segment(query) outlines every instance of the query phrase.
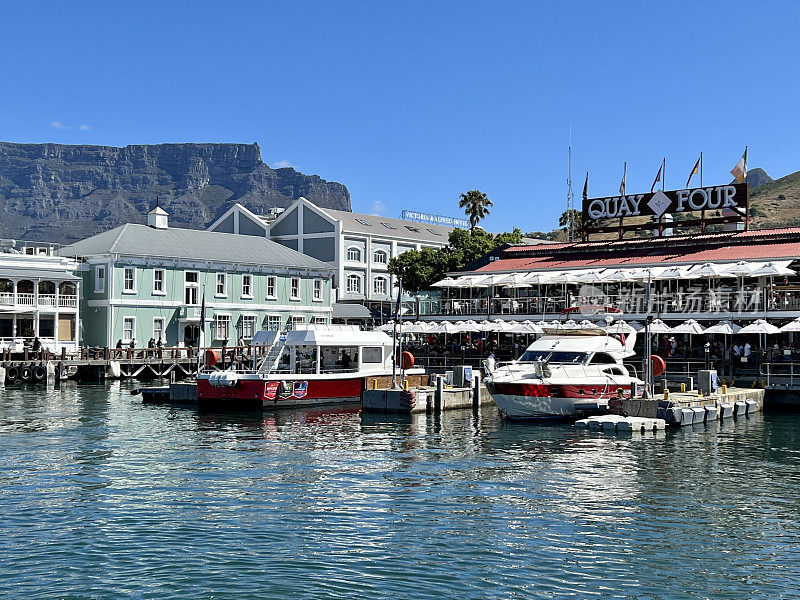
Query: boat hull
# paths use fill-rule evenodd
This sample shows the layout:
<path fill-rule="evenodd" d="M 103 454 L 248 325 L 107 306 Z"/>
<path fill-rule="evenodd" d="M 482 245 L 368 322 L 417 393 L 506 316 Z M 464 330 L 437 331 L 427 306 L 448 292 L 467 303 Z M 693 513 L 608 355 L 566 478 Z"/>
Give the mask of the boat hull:
<path fill-rule="evenodd" d="M 630 385 L 605 385 L 600 391 L 597 384 L 582 385 L 578 384 L 557 386 L 560 393 L 556 395 L 537 395 L 535 391 L 542 386 L 525 383 L 506 383 L 486 381 L 487 388 L 499 410 L 508 418 L 514 420 L 566 420 L 583 416 L 589 413 L 605 412 L 608 408 L 608 401 L 617 396 L 620 389 L 626 396 L 630 396 Z"/>
<path fill-rule="evenodd" d="M 232 386 L 215 386 L 206 378 L 198 379 L 197 389 L 198 405 L 246 409 L 266 409 L 299 407 L 360 402 L 364 383 L 363 378 L 355 377 L 336 379 L 266 379 L 258 377 L 238 379 Z"/>

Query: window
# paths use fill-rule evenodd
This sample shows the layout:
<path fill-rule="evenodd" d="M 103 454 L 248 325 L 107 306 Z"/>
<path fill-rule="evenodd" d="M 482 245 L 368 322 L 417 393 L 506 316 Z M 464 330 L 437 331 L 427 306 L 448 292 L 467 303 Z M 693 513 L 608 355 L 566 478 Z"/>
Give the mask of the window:
<path fill-rule="evenodd" d="M 184 296 L 185 305 L 190 306 L 195 306 L 199 304 L 198 298 L 199 282 L 199 272 L 187 271 L 185 274 L 185 298 Z"/>
<path fill-rule="evenodd" d="M 164 318 L 158 317 L 153 319 L 153 338 L 156 342 L 164 339 L 164 326 L 165 322 Z"/>
<path fill-rule="evenodd" d="M 437 236 L 441 236 L 441 233 L 429 228 L 426 229 L 432 234 Z"/>
<path fill-rule="evenodd" d="M 278 315 L 269 315 L 267 321 L 267 329 L 271 331 L 280 331 L 282 318 Z"/>
<path fill-rule="evenodd" d="M 323 283 L 321 279 L 313 279 L 313 301 L 318 301 L 318 302 L 323 300 Z"/>
<path fill-rule="evenodd" d="M 616 360 L 610 355 L 606 353 L 602 352 L 596 352 L 593 356 L 589 364 L 616 364 Z"/>
<path fill-rule="evenodd" d="M 95 293 L 103 293 L 105 290 L 105 280 L 106 266 L 96 266 L 95 269 Z"/>
<path fill-rule="evenodd" d="M 350 274 L 347 278 L 347 292 L 357 294 L 361 293 L 361 279 L 359 275 L 355 274 Z"/>
<path fill-rule="evenodd" d="M 267 276 L 266 293 L 266 298 L 277 298 L 276 289 L 276 284 L 277 278 L 274 276 Z"/>
<path fill-rule="evenodd" d="M 418 233 L 420 232 L 420 229 L 416 227 L 406 225 L 405 227 L 410 231 Z"/>
<path fill-rule="evenodd" d="M 257 316 L 253 315 L 242 315 L 241 328 L 242 330 L 241 337 L 246 340 L 250 340 L 254 337 Z"/>
<path fill-rule="evenodd" d="M 227 297 L 227 273 L 217 273 L 215 280 L 216 281 L 215 294 L 216 297 Z"/>
<path fill-rule="evenodd" d="M 300 277 L 292 277 L 290 284 L 290 300 L 300 300 Z"/>
<path fill-rule="evenodd" d="M 241 296 L 247 298 L 252 298 L 252 275 L 248 274 L 242 274 L 242 289 Z"/>
<path fill-rule="evenodd" d="M 135 269 L 134 267 L 124 267 L 123 284 L 123 293 L 136 293 Z"/>
<path fill-rule="evenodd" d="M 371 227 L 372 225 L 368 222 L 360 218 L 355 218 L 356 221 L 361 224 L 365 226 Z"/>
<path fill-rule="evenodd" d="M 360 262 L 361 260 L 361 252 L 360 248 L 354 246 L 350 246 L 347 251 L 347 261 Z"/>
<path fill-rule="evenodd" d="M 225 340 L 229 339 L 231 317 L 228 315 L 217 314 L 215 317 L 216 339 L 221 340 Z"/>
<path fill-rule="evenodd" d="M 386 222 L 381 221 L 381 224 L 385 227 L 392 230 L 396 230 L 396 227 Z"/>
<path fill-rule="evenodd" d="M 373 292 L 378 295 L 386 295 L 387 291 L 387 279 L 384 277 L 375 277 L 373 284 Z"/>
<path fill-rule="evenodd" d="M 362 363 L 373 363 L 373 364 L 382 362 L 382 347 L 363 347 L 362 352 Z"/>
<path fill-rule="evenodd" d="M 304 317 L 300 316 L 293 316 L 290 320 L 289 325 L 289 329 L 295 329 L 298 325 L 306 323 Z"/>
<path fill-rule="evenodd" d="M 328 320 L 326 317 L 313 317 L 313 324 L 317 325 L 322 324 L 327 324 Z"/>
<path fill-rule="evenodd" d="M 388 261 L 388 253 L 384 250 L 376 250 L 373 254 L 373 262 L 380 264 L 386 264 Z"/>
<path fill-rule="evenodd" d="M 165 289 L 164 285 L 165 279 L 165 269 L 154 269 L 153 274 L 153 294 L 158 295 L 165 295 Z"/>
<path fill-rule="evenodd" d="M 134 338 L 135 332 L 135 317 L 124 317 L 123 322 L 122 341 L 127 344 L 131 342 Z"/>

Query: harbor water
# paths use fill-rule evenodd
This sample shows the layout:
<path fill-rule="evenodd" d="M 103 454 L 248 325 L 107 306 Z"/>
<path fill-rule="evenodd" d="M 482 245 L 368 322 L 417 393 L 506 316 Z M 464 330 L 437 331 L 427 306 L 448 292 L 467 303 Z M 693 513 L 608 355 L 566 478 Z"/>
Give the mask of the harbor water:
<path fill-rule="evenodd" d="M 628 437 L 559 427 L 505 423 L 492 408 L 408 417 L 360 414 L 357 408 L 232 415 L 204 414 L 191 409 L 143 405 L 124 382 L 77 386 L 69 381 L 57 389 L 10 387 L 0 390 L 0 598 L 179 598 L 183 599 L 260 598 L 800 598 L 800 416 L 760 414 L 748 419 Z"/>

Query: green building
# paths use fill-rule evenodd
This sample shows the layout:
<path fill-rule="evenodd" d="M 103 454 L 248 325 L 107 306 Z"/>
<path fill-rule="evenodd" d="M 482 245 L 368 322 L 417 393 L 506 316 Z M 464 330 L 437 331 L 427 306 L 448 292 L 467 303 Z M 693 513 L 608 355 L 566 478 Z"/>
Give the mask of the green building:
<path fill-rule="evenodd" d="M 218 346 L 248 342 L 260 329 L 287 330 L 299 323 L 329 323 L 331 315 L 331 280 L 334 267 L 265 238 L 168 227 L 168 214 L 157 206 L 148 216 L 148 225 L 127 224 L 64 247 L 60 254 L 80 259 L 79 274 L 82 278 L 81 295 L 81 345 L 113 348 L 120 340 L 125 345 L 146 346 L 150 339 L 161 340 L 164 346 Z M 201 332 L 201 306 L 205 302 L 205 331 Z"/>

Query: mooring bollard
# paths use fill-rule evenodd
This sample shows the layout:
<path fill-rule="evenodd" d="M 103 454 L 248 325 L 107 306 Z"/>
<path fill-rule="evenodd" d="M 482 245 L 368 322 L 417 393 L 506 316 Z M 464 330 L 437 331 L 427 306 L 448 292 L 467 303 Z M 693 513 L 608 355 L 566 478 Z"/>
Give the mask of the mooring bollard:
<path fill-rule="evenodd" d="M 481 379 L 480 374 L 476 373 L 473 378 L 473 396 L 472 401 L 473 409 L 478 409 L 481 404 Z"/>
<path fill-rule="evenodd" d="M 436 388 L 434 399 L 434 411 L 441 411 L 443 401 L 444 381 L 444 377 L 440 375 L 437 375 Z"/>

